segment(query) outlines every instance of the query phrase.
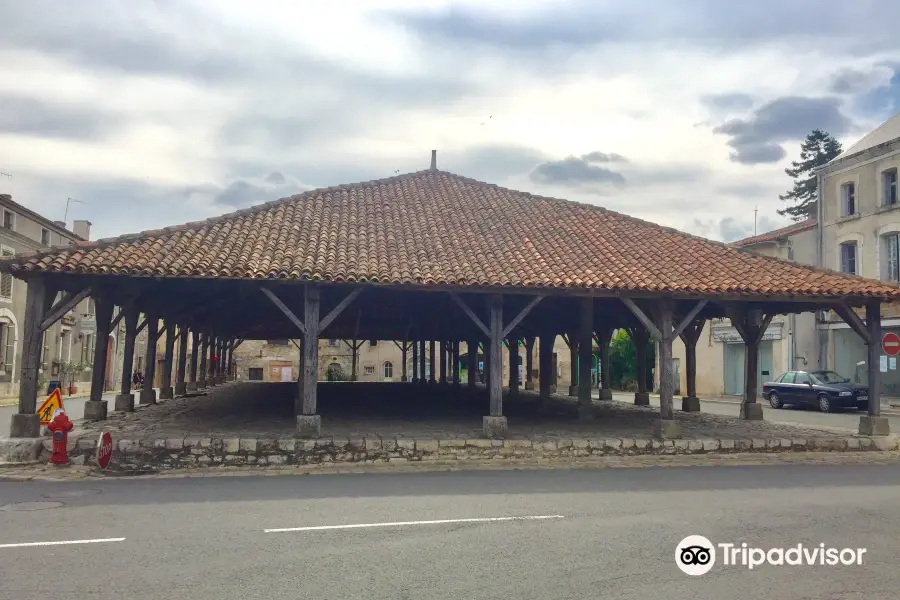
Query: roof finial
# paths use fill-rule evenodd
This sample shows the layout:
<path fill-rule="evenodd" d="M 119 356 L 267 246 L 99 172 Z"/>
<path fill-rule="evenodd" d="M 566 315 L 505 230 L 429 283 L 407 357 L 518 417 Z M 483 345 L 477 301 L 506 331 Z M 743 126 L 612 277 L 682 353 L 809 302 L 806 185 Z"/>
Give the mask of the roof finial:
<path fill-rule="evenodd" d="M 435 170 L 437 170 L 437 164 L 436 159 L 437 151 L 435 148 L 433 151 L 432 149 L 431 162 L 430 169 L 434 171 Z"/>

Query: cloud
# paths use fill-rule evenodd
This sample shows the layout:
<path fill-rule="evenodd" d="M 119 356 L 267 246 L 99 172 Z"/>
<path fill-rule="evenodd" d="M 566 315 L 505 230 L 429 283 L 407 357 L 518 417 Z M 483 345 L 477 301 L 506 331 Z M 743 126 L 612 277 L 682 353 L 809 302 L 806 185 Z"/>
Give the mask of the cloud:
<path fill-rule="evenodd" d="M 714 129 L 715 133 L 730 136 L 728 144 L 733 150 L 731 161 L 746 165 L 775 163 L 787 156 L 780 144 L 784 142 L 803 139 L 812 129 L 821 129 L 835 136 L 843 135 L 852 128 L 852 121 L 842 113 L 840 99 L 833 97 L 814 98 L 795 96 L 789 96 L 776 99 L 760 107 L 749 118 L 729 120 Z"/>
<path fill-rule="evenodd" d="M 122 124 L 114 115 L 107 115 L 100 111 L 69 105 L 63 102 L 54 102 L 48 99 L 29 98 L 18 96 L 9 96 L 0 94 L 0 134 L 10 134 L 25 135 L 43 138 L 54 138 L 86 140 L 105 136 Z"/>
<path fill-rule="evenodd" d="M 741 112 L 751 109 L 754 103 L 754 97 L 750 94 L 738 92 L 728 92 L 730 93 L 708 94 L 701 97 L 701 101 L 713 114 L 730 114 L 736 112 Z"/>
<path fill-rule="evenodd" d="M 720 219 L 712 219 L 704 220 L 696 217 L 686 226 L 685 230 L 696 235 L 728 243 L 743 239 L 755 235 L 753 219 L 741 219 L 731 216 Z M 756 234 L 762 234 L 785 226 L 785 224 L 765 215 L 759 215 L 755 228 Z"/>
<path fill-rule="evenodd" d="M 626 181 L 624 176 L 620 173 L 596 164 L 600 162 L 622 162 L 625 158 L 615 154 L 610 155 L 595 151 L 578 157 L 574 156 L 569 156 L 561 160 L 549 161 L 536 166 L 530 173 L 530 178 L 533 182 L 544 185 L 558 185 L 577 188 L 587 186 L 593 187 L 609 185 L 620 187 L 625 185 Z"/>

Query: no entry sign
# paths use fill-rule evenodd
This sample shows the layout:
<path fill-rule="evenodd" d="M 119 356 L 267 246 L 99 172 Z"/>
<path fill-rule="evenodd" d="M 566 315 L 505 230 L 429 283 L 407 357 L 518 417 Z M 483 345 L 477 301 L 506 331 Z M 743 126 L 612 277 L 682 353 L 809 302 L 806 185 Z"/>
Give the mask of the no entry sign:
<path fill-rule="evenodd" d="M 104 431 L 101 435 L 98 441 L 97 456 L 97 464 L 102 469 L 106 469 L 110 462 L 112 456 L 113 446 L 111 434 L 107 431 Z"/>
<path fill-rule="evenodd" d="M 882 342 L 882 348 L 885 354 L 892 356 L 900 355 L 900 336 L 893 332 L 888 332 L 883 335 Z"/>

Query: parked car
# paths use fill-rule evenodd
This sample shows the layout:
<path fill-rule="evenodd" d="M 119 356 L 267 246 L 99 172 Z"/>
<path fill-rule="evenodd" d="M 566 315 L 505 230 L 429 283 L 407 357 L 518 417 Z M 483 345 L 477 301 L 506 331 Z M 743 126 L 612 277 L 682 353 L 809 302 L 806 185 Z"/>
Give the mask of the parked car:
<path fill-rule="evenodd" d="M 868 387 L 855 382 L 833 371 L 790 371 L 773 381 L 764 383 L 762 389 L 763 396 L 767 397 L 772 407 L 777 409 L 787 405 L 803 405 L 816 407 L 823 412 L 829 412 L 842 408 L 855 408 L 859 410 L 868 410 Z"/>

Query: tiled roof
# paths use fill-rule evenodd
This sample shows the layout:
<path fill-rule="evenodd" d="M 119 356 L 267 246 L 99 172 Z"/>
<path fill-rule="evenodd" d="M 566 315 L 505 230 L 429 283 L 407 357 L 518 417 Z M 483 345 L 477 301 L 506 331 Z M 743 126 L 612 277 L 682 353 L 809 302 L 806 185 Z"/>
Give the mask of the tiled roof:
<path fill-rule="evenodd" d="M 168 277 L 213 277 L 308 280 L 394 284 L 552 288 L 582 288 L 703 294 L 894 297 L 900 298 L 900 287 L 764 257 L 594 206 L 514 191 L 434 169 L 375 181 L 314 190 L 205 221 L 94 242 L 81 242 L 75 247 L 16 257 L 0 264 L 1 269 L 18 273 L 33 271 Z"/>
<path fill-rule="evenodd" d="M 776 241 L 782 239 L 810 230 L 815 229 L 817 225 L 817 219 L 807 219 L 778 229 L 732 242 L 728 245 L 735 247 L 742 247 L 760 243 Z"/>

